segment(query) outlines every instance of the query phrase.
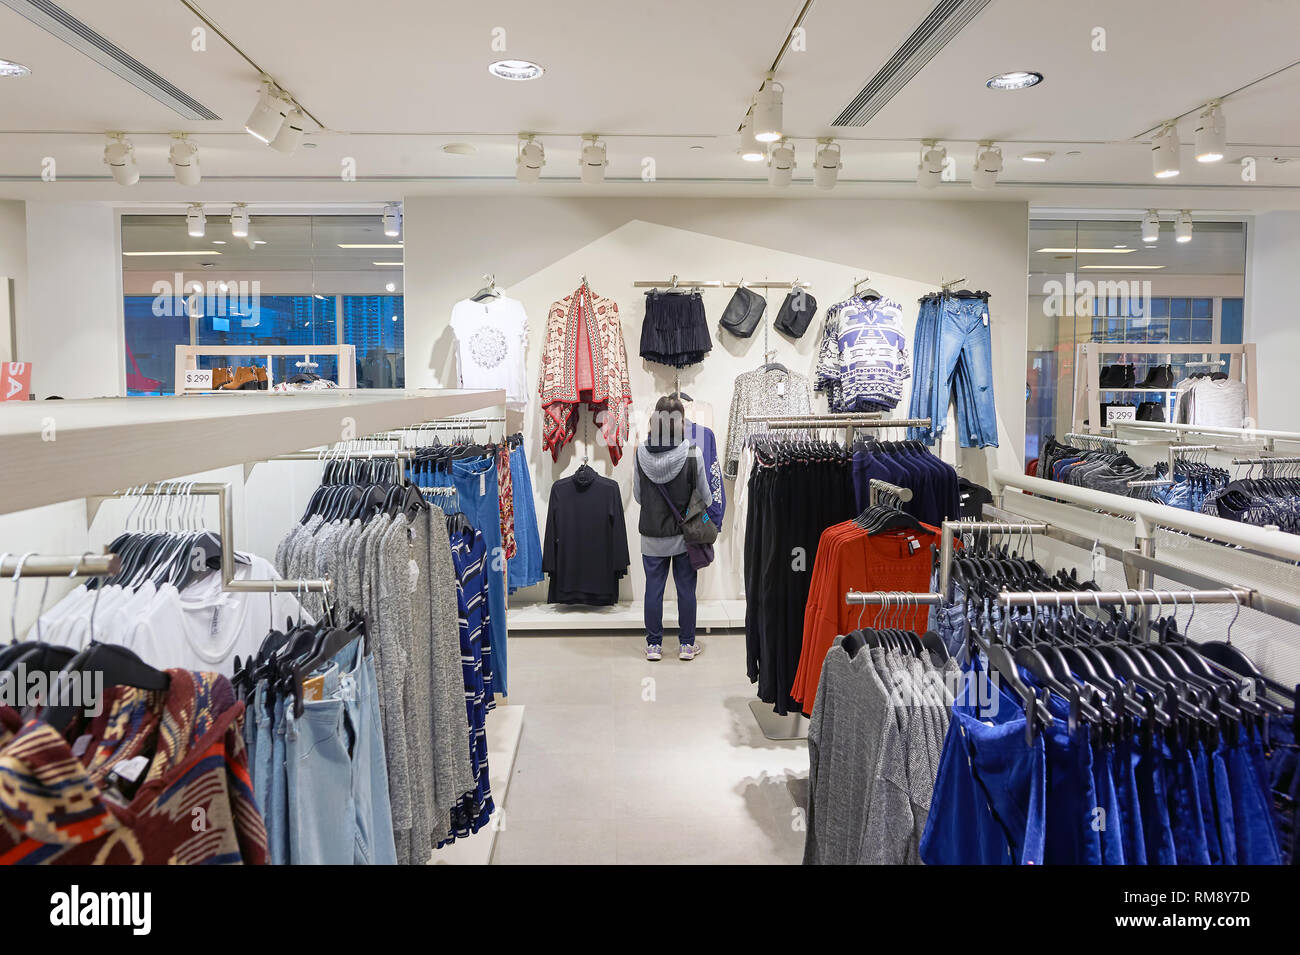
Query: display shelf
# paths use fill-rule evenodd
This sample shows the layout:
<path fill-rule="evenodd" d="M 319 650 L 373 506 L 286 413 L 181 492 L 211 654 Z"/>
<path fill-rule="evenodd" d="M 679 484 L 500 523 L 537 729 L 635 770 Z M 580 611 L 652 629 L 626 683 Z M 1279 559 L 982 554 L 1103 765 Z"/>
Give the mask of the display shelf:
<path fill-rule="evenodd" d="M 1104 387 L 1099 384 L 1103 356 L 1142 356 L 1148 359 L 1164 357 L 1171 364 L 1176 356 L 1199 356 L 1203 359 L 1222 354 L 1229 356 L 1228 377 L 1244 383 L 1246 391 L 1246 415 L 1250 422 L 1258 422 L 1257 356 L 1255 343 L 1233 344 L 1145 344 L 1082 342 L 1075 345 L 1074 388 L 1071 431 L 1079 433 L 1085 430 L 1084 420 L 1088 421 L 1087 430 L 1098 434 L 1108 423 L 1101 421 L 1101 398 L 1103 394 L 1134 393 L 1177 394 L 1178 388 L 1126 388 Z"/>
<path fill-rule="evenodd" d="M 529 604 L 510 607 L 508 613 L 508 626 L 512 634 L 531 631 L 548 632 L 559 631 L 644 630 L 643 601 L 638 600 L 606 607 L 577 607 L 549 604 Z M 697 603 L 697 628 L 707 633 L 713 628 L 743 628 L 745 624 L 745 602 L 741 600 L 704 600 Z M 676 602 L 665 600 L 663 607 L 663 623 L 665 628 L 676 628 L 678 624 Z"/>
<path fill-rule="evenodd" d="M 416 423 L 503 405 L 505 391 L 365 389 L 296 393 L 244 393 L 235 404 L 223 396 L 145 397 L 2 403 L 0 409 L 0 514 L 108 493 L 119 489 L 245 463 Z"/>

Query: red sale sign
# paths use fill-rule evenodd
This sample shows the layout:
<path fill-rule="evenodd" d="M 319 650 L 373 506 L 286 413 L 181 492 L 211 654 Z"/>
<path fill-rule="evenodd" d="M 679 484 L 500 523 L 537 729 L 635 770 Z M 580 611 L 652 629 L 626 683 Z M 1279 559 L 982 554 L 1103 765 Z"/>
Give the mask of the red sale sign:
<path fill-rule="evenodd" d="M 0 363 L 0 400 L 7 401 L 29 401 L 32 367 L 31 363 L 19 362 Z"/>

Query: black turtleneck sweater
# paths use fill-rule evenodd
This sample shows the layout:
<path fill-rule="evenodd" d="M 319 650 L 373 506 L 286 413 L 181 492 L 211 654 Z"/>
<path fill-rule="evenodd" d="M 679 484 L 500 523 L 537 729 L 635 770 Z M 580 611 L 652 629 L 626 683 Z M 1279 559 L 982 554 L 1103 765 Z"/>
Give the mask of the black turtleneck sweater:
<path fill-rule="evenodd" d="M 619 581 L 626 573 L 630 561 L 620 489 L 615 481 L 598 475 L 593 468 L 583 465 L 576 473 L 553 484 L 550 492 L 543 549 L 543 571 L 550 576 L 547 602 L 566 604 L 609 605 L 618 603 Z"/>

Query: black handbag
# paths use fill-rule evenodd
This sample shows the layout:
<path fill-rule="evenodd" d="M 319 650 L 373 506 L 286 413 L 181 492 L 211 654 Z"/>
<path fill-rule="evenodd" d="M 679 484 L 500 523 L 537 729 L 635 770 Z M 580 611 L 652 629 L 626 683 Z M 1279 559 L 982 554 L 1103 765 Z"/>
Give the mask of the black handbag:
<path fill-rule="evenodd" d="M 765 311 L 766 299 L 749 289 L 742 286 L 738 288 L 726 307 L 720 321 L 720 326 L 737 337 L 746 338 L 751 336 L 757 327 Z"/>
<path fill-rule="evenodd" d="M 687 516 L 683 518 L 671 500 L 663 485 L 655 484 L 682 530 L 683 538 L 692 567 L 697 571 L 712 564 L 715 555 L 713 545 L 719 534 L 718 526 L 710 520 L 706 510 L 703 506 L 702 498 L 693 492 Z M 686 466 L 691 466 L 689 459 Z"/>
<path fill-rule="evenodd" d="M 779 310 L 774 326 L 778 331 L 797 339 L 801 337 L 807 329 L 817 309 L 817 300 L 803 289 L 796 289 L 787 294 Z"/>

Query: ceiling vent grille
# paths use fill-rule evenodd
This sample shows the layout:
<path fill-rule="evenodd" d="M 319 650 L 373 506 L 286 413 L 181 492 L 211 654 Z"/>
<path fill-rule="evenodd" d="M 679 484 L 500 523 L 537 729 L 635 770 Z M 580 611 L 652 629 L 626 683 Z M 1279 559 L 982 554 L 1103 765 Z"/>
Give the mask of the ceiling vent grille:
<path fill-rule="evenodd" d="M 1 3 L 89 57 L 158 101 L 168 106 L 188 120 L 220 120 L 219 116 L 62 8 L 48 0 L 0 0 Z"/>
<path fill-rule="evenodd" d="M 991 0 L 941 0 L 908 38 L 890 57 L 882 68 L 839 114 L 831 125 L 859 127 L 864 126 L 954 37 L 980 13 Z"/>

